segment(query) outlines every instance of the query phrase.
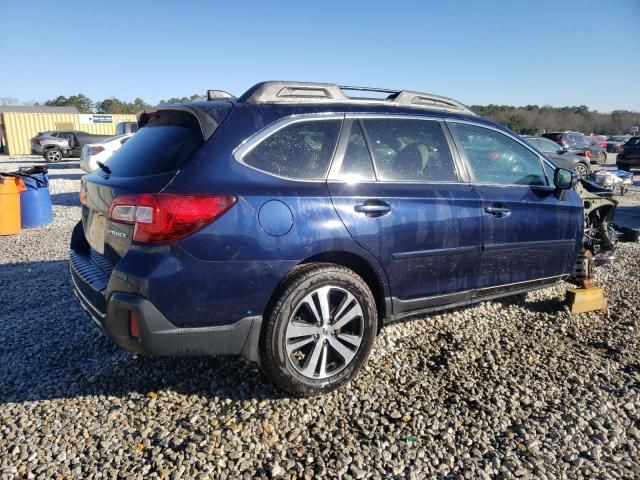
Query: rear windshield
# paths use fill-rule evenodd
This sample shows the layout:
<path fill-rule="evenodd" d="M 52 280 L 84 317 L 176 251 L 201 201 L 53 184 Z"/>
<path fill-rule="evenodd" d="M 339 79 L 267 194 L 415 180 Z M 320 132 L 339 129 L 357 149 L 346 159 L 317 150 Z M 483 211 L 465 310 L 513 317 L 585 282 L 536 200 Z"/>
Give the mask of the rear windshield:
<path fill-rule="evenodd" d="M 549 134 L 544 134 L 543 137 L 548 138 L 555 142 L 557 142 L 562 136 L 562 134 L 560 133 L 547 133 Z"/>
<path fill-rule="evenodd" d="M 128 140 L 107 162 L 113 176 L 120 177 L 131 177 L 152 175 L 174 171 L 178 169 L 188 161 L 204 143 L 201 131 L 195 117 L 186 113 L 164 111 L 152 116 L 147 124 Z"/>

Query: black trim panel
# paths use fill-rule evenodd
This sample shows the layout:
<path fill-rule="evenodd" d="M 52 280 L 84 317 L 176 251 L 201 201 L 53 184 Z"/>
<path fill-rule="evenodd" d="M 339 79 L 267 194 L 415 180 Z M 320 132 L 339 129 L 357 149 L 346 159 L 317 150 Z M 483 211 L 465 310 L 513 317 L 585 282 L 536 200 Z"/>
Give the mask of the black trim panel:
<path fill-rule="evenodd" d="M 499 244 L 484 245 L 484 250 L 502 250 L 525 249 L 529 249 L 541 247 L 551 247 L 565 245 L 575 246 L 575 239 L 559 240 L 531 241 L 525 242 L 519 242 Z"/>
<path fill-rule="evenodd" d="M 430 256 L 443 255 L 455 255 L 478 252 L 480 251 L 480 246 L 468 246 L 465 247 L 441 248 L 437 249 L 416 251 L 393 253 L 391 257 L 395 260 L 399 260 L 419 258 Z"/>

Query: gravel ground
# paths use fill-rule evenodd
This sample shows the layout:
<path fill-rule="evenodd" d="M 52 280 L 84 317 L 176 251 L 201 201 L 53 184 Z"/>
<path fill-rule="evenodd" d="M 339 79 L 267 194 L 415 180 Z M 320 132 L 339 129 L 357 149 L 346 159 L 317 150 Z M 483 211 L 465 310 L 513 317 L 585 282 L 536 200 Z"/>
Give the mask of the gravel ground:
<path fill-rule="evenodd" d="M 640 244 L 620 244 L 617 264 L 597 269 L 597 283 L 604 286 L 610 303 L 606 312 L 570 316 L 562 306 L 566 284 L 516 297 L 434 315 L 386 328 L 377 340 L 372 357 L 357 379 L 347 387 L 325 397 L 301 400 L 286 398 L 261 377 L 255 366 L 235 358 L 148 358 L 132 355 L 113 346 L 86 316 L 72 296 L 68 278 L 67 247 L 72 227 L 79 218 L 78 183 L 81 174 L 76 161 L 50 166 L 55 223 L 0 240 L 0 478 L 301 478 L 560 478 L 640 478 L 640 270 Z M 640 191 L 624 196 L 625 207 L 640 206 Z M 15 169 L 20 163 L 0 159 L 0 169 Z"/>

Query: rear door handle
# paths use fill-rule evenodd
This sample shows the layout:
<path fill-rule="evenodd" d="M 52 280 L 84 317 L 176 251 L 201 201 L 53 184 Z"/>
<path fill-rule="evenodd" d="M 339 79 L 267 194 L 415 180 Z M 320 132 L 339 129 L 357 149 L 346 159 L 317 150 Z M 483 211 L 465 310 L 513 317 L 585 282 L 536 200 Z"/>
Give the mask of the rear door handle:
<path fill-rule="evenodd" d="M 374 204 L 373 201 L 368 201 L 363 204 L 358 204 L 354 206 L 354 210 L 359 213 L 364 213 L 365 215 L 374 217 L 381 216 L 391 211 L 391 206 L 383 202 L 377 201 L 376 200 Z"/>
<path fill-rule="evenodd" d="M 511 210 L 507 208 L 501 207 L 487 207 L 483 210 L 488 213 L 498 218 L 501 218 L 509 216 L 511 214 Z"/>

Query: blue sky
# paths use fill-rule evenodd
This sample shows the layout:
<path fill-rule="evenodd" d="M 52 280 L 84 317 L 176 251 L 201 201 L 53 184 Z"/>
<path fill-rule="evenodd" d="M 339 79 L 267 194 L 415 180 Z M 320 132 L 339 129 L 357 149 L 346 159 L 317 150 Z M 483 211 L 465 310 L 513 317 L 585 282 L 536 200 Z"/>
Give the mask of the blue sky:
<path fill-rule="evenodd" d="M 0 14 L 0 97 L 13 96 L 23 100 L 41 100 L 83 92 L 95 101 L 113 96 L 130 101 L 139 96 L 152 104 L 163 98 L 204 92 L 209 88 L 221 88 L 238 95 L 256 82 L 270 79 L 324 81 L 342 84 L 418 90 L 453 97 L 467 104 L 555 105 L 586 105 L 601 112 L 625 108 L 640 111 L 640 0 L 440 1 L 308 1 L 218 2 L 202 0 L 164 1 L 72 1 L 46 2 L 2 0 Z"/>

